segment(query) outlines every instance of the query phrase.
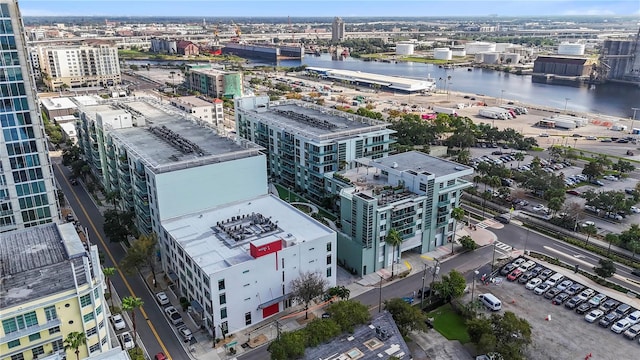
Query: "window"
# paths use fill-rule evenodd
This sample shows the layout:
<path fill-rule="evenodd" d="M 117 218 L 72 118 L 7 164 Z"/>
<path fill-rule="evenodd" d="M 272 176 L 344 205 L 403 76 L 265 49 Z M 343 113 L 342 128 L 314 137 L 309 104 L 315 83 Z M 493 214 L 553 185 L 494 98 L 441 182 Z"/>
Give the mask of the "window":
<path fill-rule="evenodd" d="M 85 322 L 86 322 L 90 321 L 94 319 L 94 315 L 92 311 L 91 313 L 89 313 L 83 316 L 84 323 Z"/>
<path fill-rule="evenodd" d="M 245 325 L 251 325 L 252 321 L 252 319 L 251 312 L 247 312 L 246 314 L 245 312 Z"/>
<path fill-rule="evenodd" d="M 41 337 L 40 333 L 38 332 L 39 333 L 34 333 L 29 335 L 29 341 L 34 341 L 40 339 Z"/>
<path fill-rule="evenodd" d="M 44 350 L 43 346 L 39 346 L 32 349 L 33 357 L 33 358 L 37 358 L 40 355 L 44 354 Z"/>
<path fill-rule="evenodd" d="M 57 319 L 57 315 L 56 311 L 55 306 L 48 306 L 50 307 L 45 307 L 44 309 L 46 316 L 47 321 L 51 321 L 52 320 Z"/>
<path fill-rule="evenodd" d="M 218 281 L 218 289 L 221 290 L 225 290 L 225 280 L 223 279 Z"/>
<path fill-rule="evenodd" d="M 226 308 L 222 308 L 221 307 L 220 312 L 221 319 L 223 319 L 227 318 L 227 310 Z"/>
<path fill-rule="evenodd" d="M 327 255 L 326 260 L 326 264 L 329 265 L 332 263 L 332 257 L 331 255 Z"/>
<path fill-rule="evenodd" d="M 331 268 L 327 268 L 326 271 L 326 277 L 328 278 L 332 276 L 332 272 Z"/>
<path fill-rule="evenodd" d="M 96 315 L 98 315 L 102 313 L 102 306 L 98 306 L 96 309 Z"/>
<path fill-rule="evenodd" d="M 330 242 L 328 243 L 327 243 L 326 247 L 326 251 L 329 252 L 332 250 L 332 243 Z"/>
<path fill-rule="evenodd" d="M 87 337 L 95 335 L 97 333 L 97 329 L 98 328 L 94 327 L 90 329 L 89 329 L 86 334 Z"/>
<path fill-rule="evenodd" d="M 18 339 L 11 341 L 8 343 L 8 347 L 11 349 L 12 348 L 17 347 L 21 345 L 20 340 L 21 339 Z"/>
<path fill-rule="evenodd" d="M 423 183 L 420 183 L 419 186 L 419 190 L 422 191 L 426 191 L 427 189 L 427 184 Z"/>
<path fill-rule="evenodd" d="M 220 305 L 226 304 L 226 294 L 224 293 L 219 295 L 219 301 Z"/>
<path fill-rule="evenodd" d="M 64 349 L 63 342 L 63 341 L 59 339 L 51 343 L 52 347 L 54 352 L 56 352 L 60 351 Z"/>
<path fill-rule="evenodd" d="M 18 353 L 20 354 L 16 354 L 11 356 L 11 360 L 24 360 L 24 357 L 22 353 Z"/>
<path fill-rule="evenodd" d="M 104 326 L 104 319 L 102 322 L 101 320 L 98 326 L 99 329 L 102 329 Z"/>
<path fill-rule="evenodd" d="M 59 326 L 57 326 L 52 328 L 51 328 L 48 330 L 50 335 L 52 335 L 56 333 L 59 333 L 61 331 Z"/>
<path fill-rule="evenodd" d="M 100 348 L 100 343 L 97 343 L 97 344 L 90 346 L 89 351 L 91 353 L 98 351 Z"/>
<path fill-rule="evenodd" d="M 35 311 L 20 315 L 14 318 L 7 319 L 2 321 L 3 328 L 6 335 L 7 334 L 11 333 L 33 326 L 38 325 L 37 317 Z"/>
<path fill-rule="evenodd" d="M 85 307 L 92 304 L 91 297 L 91 296 L 92 295 L 89 294 L 85 295 L 80 298 L 81 306 L 81 307 Z"/>

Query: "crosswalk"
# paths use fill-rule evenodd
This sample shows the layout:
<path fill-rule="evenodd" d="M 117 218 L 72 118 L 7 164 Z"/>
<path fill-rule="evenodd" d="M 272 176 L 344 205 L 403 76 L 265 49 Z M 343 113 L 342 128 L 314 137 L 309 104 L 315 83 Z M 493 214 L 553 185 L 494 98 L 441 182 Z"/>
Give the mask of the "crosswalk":
<path fill-rule="evenodd" d="M 506 252 L 510 252 L 512 250 L 512 246 L 509 245 L 496 240 L 494 244 L 494 246 L 498 249 L 500 249 Z"/>
<path fill-rule="evenodd" d="M 486 219 L 481 222 L 475 225 L 479 228 L 486 229 L 484 228 L 490 227 L 496 224 L 497 222 L 494 220 L 490 219 Z"/>

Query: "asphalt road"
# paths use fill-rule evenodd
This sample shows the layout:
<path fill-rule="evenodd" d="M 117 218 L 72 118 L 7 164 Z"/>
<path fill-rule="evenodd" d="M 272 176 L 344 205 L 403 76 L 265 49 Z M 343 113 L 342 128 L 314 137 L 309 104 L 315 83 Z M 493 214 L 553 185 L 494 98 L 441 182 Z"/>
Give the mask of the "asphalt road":
<path fill-rule="evenodd" d="M 190 360 L 181 342 L 174 333 L 143 279 L 139 275 L 125 276 L 119 269 L 117 274 L 111 278 L 112 285 L 121 298 L 132 296 L 141 298 L 144 303 L 142 308 L 135 311 L 136 325 L 136 330 L 148 353 L 151 357 L 160 352 L 164 352 L 171 360 Z M 97 246 L 104 255 L 103 267 L 115 267 L 126 253 L 120 244 L 109 242 L 103 231 L 103 217 L 94 204 L 89 195 L 82 186 L 72 186 L 68 180 L 71 173 L 69 169 L 54 161 L 54 171 L 58 184 L 65 194 L 69 203 L 81 225 L 87 228 L 89 241 Z"/>

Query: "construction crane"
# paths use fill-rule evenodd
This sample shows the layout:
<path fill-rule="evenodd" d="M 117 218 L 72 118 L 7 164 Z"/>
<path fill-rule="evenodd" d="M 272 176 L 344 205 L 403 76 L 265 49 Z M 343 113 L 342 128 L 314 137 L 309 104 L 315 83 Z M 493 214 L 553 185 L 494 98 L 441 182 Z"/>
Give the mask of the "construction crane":
<path fill-rule="evenodd" d="M 235 34 L 236 36 L 231 40 L 238 42 L 240 41 L 241 35 L 241 30 L 239 26 L 232 20 L 231 21 L 232 25 L 234 28 Z"/>
<path fill-rule="evenodd" d="M 215 45 L 219 45 L 219 23 L 217 23 L 214 29 L 214 43 Z"/>

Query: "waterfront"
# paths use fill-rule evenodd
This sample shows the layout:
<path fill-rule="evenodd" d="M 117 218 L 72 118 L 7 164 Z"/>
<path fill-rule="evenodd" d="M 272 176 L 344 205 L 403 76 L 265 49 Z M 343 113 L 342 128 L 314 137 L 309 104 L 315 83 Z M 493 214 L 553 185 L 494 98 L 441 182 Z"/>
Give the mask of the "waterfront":
<path fill-rule="evenodd" d="M 415 78 L 425 78 L 429 76 L 437 80 L 437 88 L 443 90 L 446 86 L 449 90 L 473 94 L 479 94 L 511 101 L 517 101 L 555 108 L 564 109 L 566 101 L 567 111 L 584 112 L 609 115 L 627 118 L 633 116 L 632 107 L 640 107 L 640 87 L 626 86 L 611 84 L 598 85 L 594 90 L 587 87 L 574 87 L 533 83 L 530 75 L 518 75 L 478 68 L 468 71 L 466 67 L 451 69 L 440 68 L 436 65 L 409 62 L 403 63 L 366 62 L 359 59 L 350 58 L 340 61 L 331 60 L 331 56 L 327 54 L 318 57 L 310 56 L 305 57 L 302 61 L 292 60 L 281 61 L 278 66 L 297 66 L 304 65 L 337 69 L 341 69 Z M 640 113 L 635 116 L 640 119 Z"/>

